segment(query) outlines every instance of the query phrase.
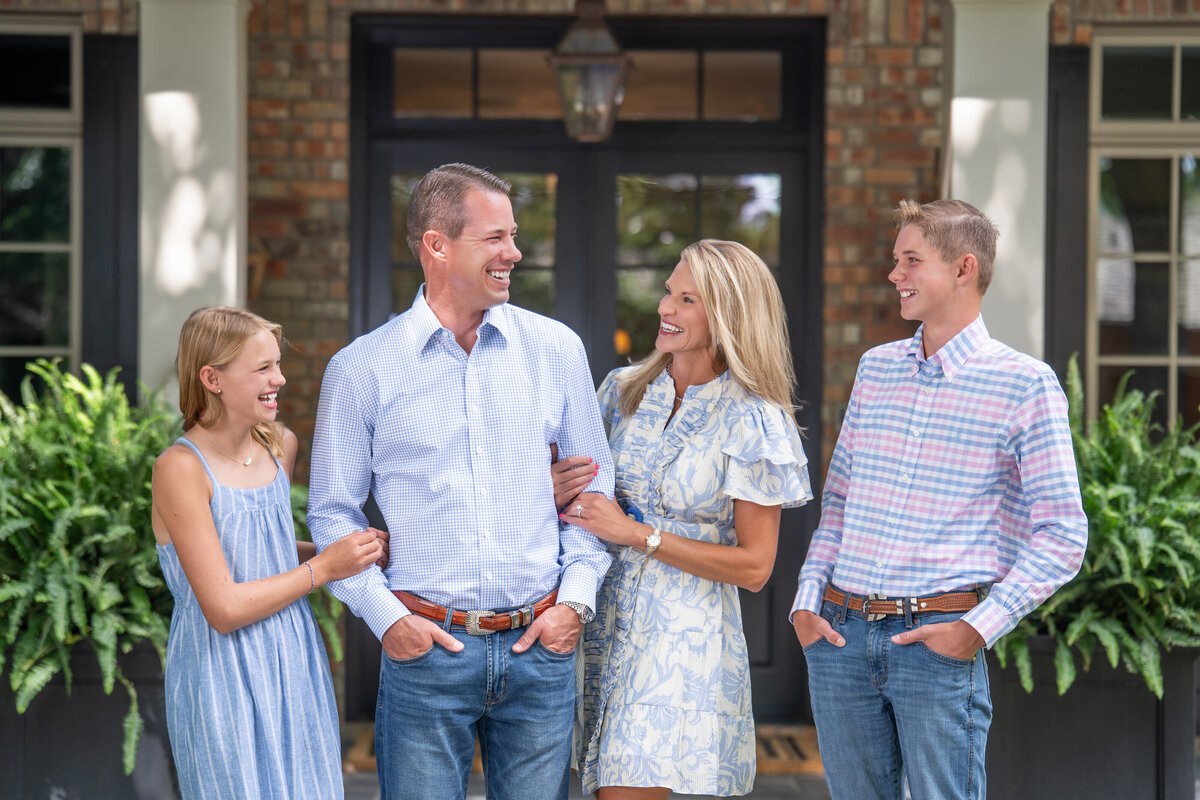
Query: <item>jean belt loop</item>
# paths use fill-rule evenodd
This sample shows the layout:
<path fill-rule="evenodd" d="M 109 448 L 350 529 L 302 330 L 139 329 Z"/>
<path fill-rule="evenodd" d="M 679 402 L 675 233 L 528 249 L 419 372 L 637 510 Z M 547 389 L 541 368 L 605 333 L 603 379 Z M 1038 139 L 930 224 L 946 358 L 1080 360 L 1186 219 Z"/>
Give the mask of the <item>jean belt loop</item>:
<path fill-rule="evenodd" d="M 903 604 L 904 608 L 904 614 L 906 630 L 910 630 L 915 627 L 913 615 L 913 609 L 914 603 L 909 600 L 911 599 L 906 599 Z"/>
<path fill-rule="evenodd" d="M 840 624 L 845 624 L 848 612 L 848 606 L 851 596 L 849 592 L 844 592 L 844 599 L 838 612 L 837 619 Z"/>
<path fill-rule="evenodd" d="M 447 607 L 444 621 L 442 626 L 445 631 L 450 632 L 452 623 L 453 612 L 452 608 Z"/>

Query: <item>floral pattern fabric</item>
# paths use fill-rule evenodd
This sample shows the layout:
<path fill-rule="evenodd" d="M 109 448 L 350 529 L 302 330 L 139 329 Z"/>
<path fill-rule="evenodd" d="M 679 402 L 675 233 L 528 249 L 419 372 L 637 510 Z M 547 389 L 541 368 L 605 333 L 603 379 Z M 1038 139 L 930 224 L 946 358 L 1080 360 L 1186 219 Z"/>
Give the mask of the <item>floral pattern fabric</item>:
<path fill-rule="evenodd" d="M 614 560 L 597 598 L 596 617 L 585 627 L 577 666 L 578 690 L 574 758 L 586 793 L 603 786 L 667 787 L 681 793 L 725 796 L 749 793 L 755 775 L 755 741 L 747 654 L 737 587 L 694 576 L 627 546 L 610 546 Z M 679 411 L 668 421 L 675 396 L 673 382 L 664 372 L 650 384 L 635 415 L 623 419 L 618 407 L 617 369 L 603 382 L 598 395 L 615 463 L 617 499 L 640 509 L 647 524 L 672 534 L 734 546 L 734 500 L 742 499 L 763 505 L 799 506 L 812 499 L 806 459 L 797 427 L 781 409 L 745 391 L 726 372 L 707 384 L 688 388 Z"/>

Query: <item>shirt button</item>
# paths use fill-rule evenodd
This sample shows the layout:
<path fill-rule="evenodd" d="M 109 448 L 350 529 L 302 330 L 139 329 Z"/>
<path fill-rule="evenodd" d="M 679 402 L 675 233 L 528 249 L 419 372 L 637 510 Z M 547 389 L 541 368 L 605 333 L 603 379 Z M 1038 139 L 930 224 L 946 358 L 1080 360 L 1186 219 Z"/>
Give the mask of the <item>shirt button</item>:
<path fill-rule="evenodd" d="M 493 575 L 490 573 L 485 573 L 485 575 L 484 576 L 486 580 L 490 581 L 493 579 Z"/>
<path fill-rule="evenodd" d="M 921 433 L 919 429 L 913 428 L 912 430 L 912 434 L 914 437 L 918 437 L 922 434 Z"/>
<path fill-rule="evenodd" d="M 490 532 L 487 530 L 482 530 L 481 533 L 482 537 L 487 538 L 490 536 Z"/>
<path fill-rule="evenodd" d="M 909 473 L 901 473 L 899 477 L 900 481 L 905 483 L 909 482 L 910 478 Z"/>
<path fill-rule="evenodd" d="M 479 493 L 484 496 L 486 496 L 487 492 L 486 488 L 480 487 L 479 489 Z"/>
<path fill-rule="evenodd" d="M 476 453 L 481 455 L 485 452 L 482 446 L 477 446 L 475 449 Z"/>
<path fill-rule="evenodd" d="M 879 568 L 883 568 L 885 562 L 881 561 L 877 561 L 876 563 L 876 567 Z"/>

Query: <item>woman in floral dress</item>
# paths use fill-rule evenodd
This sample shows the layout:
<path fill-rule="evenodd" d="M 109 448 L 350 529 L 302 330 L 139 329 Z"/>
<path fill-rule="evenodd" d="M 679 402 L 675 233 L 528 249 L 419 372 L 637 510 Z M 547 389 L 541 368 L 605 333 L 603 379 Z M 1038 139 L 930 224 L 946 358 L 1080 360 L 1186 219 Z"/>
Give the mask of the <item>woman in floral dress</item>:
<path fill-rule="evenodd" d="M 794 377 L 782 300 L 771 272 L 756 255 L 739 243 L 704 240 L 687 247 L 666 285 L 655 352 L 636 365 L 612 371 L 598 392 L 616 468 L 617 504 L 600 494 L 584 492 L 567 502 L 563 517 L 608 541 L 615 560 L 599 593 L 595 618 L 586 626 L 581 643 L 575 755 L 584 790 L 606 800 L 666 798 L 671 792 L 726 796 L 750 792 L 755 772 L 755 743 L 746 642 L 743 634 L 738 589 L 760 590 L 770 577 L 775 559 L 781 509 L 811 500 L 807 462 L 794 414 Z M 556 495 L 562 499 L 586 485 L 592 468 L 580 457 L 555 464 Z"/>

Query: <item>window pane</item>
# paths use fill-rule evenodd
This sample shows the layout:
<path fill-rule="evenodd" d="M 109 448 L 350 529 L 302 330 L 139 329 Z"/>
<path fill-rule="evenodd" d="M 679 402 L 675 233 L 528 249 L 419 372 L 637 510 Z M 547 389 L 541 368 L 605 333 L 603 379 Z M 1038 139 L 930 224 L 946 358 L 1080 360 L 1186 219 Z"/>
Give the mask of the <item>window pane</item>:
<path fill-rule="evenodd" d="M 0 253 L 0 346 L 67 346 L 69 342 L 69 255 L 65 253 Z"/>
<path fill-rule="evenodd" d="M 26 357 L 0 357 L 0 391 L 15 403 L 20 403 L 20 384 L 26 374 Z"/>
<path fill-rule="evenodd" d="M 694 121 L 698 119 L 698 54 L 694 51 L 666 51 L 633 50 L 627 51 L 633 63 L 628 72 L 623 102 L 618 114 L 619 120 L 677 120 Z"/>
<path fill-rule="evenodd" d="M 479 65 L 479 117 L 494 119 L 562 119 L 561 101 L 551 68 L 547 62 L 548 51 L 540 49 L 500 49 L 482 48 L 478 51 Z"/>
<path fill-rule="evenodd" d="M 696 198 L 697 176 L 689 174 L 645 175 L 627 174 L 617 176 L 617 190 L 618 262 L 620 266 L 654 266 L 671 269 L 678 261 L 679 252 L 697 238 Z"/>
<path fill-rule="evenodd" d="M 418 268 L 404 267 L 398 267 L 392 270 L 392 308 L 394 314 L 402 313 L 410 308 L 416 297 L 417 292 L 424 280 L 422 270 Z"/>
<path fill-rule="evenodd" d="M 391 180 L 392 246 L 392 264 L 407 264 L 418 265 L 416 259 L 407 243 L 407 218 L 412 191 L 424 174 L 394 173 Z"/>
<path fill-rule="evenodd" d="M 523 260 L 511 274 L 510 300 L 513 304 L 547 316 L 553 316 L 554 304 L 555 275 L 552 270 L 526 268 Z"/>
<path fill-rule="evenodd" d="M 733 176 L 705 175 L 702 180 L 700 237 L 727 239 L 742 243 L 759 255 L 768 266 L 776 267 L 779 263 L 779 234 L 781 178 L 778 174 L 746 174 Z"/>
<path fill-rule="evenodd" d="M 1157 367 L 1139 366 L 1135 368 L 1120 366 L 1101 366 L 1098 371 L 1100 402 L 1107 405 L 1112 399 L 1119 381 L 1126 372 L 1134 371 L 1126 386 L 1126 391 L 1136 389 L 1147 395 L 1155 391 L 1159 392 L 1151 419 L 1165 429 L 1167 425 L 1167 407 L 1166 396 L 1168 375 L 1166 367 Z"/>
<path fill-rule="evenodd" d="M 1200 421 L 1200 368 L 1194 367 L 1185 367 L 1179 369 L 1178 380 L 1178 413 L 1182 416 L 1185 427 L 1190 427 Z"/>
<path fill-rule="evenodd" d="M 1109 259 L 1098 262 L 1097 279 L 1098 314 L 1101 354 L 1145 354 L 1166 355 L 1168 346 L 1168 326 L 1165 311 L 1169 306 L 1168 266 L 1164 263 L 1136 263 L 1126 260 Z"/>
<path fill-rule="evenodd" d="M 1181 120 L 1195 120 L 1200 119 L 1200 47 L 1182 47 L 1181 95 Z"/>
<path fill-rule="evenodd" d="M 0 107 L 69 110 L 71 105 L 71 37 L 67 35 L 0 34 L 0 77 Z"/>
<path fill-rule="evenodd" d="M 1168 252 L 1169 248 L 1170 159 L 1118 159 L 1102 158 L 1100 164 L 1099 216 L 1096 228 L 1098 253 Z"/>
<path fill-rule="evenodd" d="M 781 97 L 781 54 L 777 51 L 707 51 L 703 57 L 703 118 L 707 121 L 729 121 L 752 122 L 776 120 L 780 119 Z"/>
<path fill-rule="evenodd" d="M 65 243 L 70 242 L 71 152 L 69 148 L 19 147 L 0 147 L 0 241 L 12 242 Z"/>
<path fill-rule="evenodd" d="M 1151 119 L 1170 120 L 1173 83 L 1173 47 L 1138 47 L 1107 47 L 1103 49 L 1101 113 L 1102 118 L 1108 120 Z"/>
<path fill-rule="evenodd" d="M 629 359 L 638 360 L 653 351 L 659 325 L 658 305 L 664 294 L 664 285 L 673 268 L 668 269 L 618 269 L 617 274 L 617 330 L 615 336 L 616 351 L 621 364 Z"/>
<path fill-rule="evenodd" d="M 1181 263 L 1178 279 L 1178 317 L 1179 321 L 1178 332 L 1178 352 L 1182 355 L 1200 355 L 1200 260 Z"/>
<path fill-rule="evenodd" d="M 512 184 L 511 198 L 515 220 L 518 226 L 518 237 L 517 244 L 522 253 L 521 266 L 554 268 L 556 257 L 557 174 L 551 173 L 523 173 L 501 172 L 497 175 Z"/>
<path fill-rule="evenodd" d="M 1179 247 L 1183 254 L 1196 255 L 1200 254 L 1200 172 L 1197 168 L 1196 157 L 1192 154 L 1185 154 L 1180 159 L 1180 228 Z"/>
<path fill-rule="evenodd" d="M 464 118 L 473 116 L 472 73 L 472 50 L 465 48 L 396 48 L 393 52 L 393 115 L 398 118 L 438 117 L 443 118 Z"/>

